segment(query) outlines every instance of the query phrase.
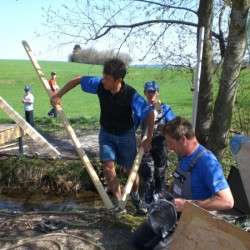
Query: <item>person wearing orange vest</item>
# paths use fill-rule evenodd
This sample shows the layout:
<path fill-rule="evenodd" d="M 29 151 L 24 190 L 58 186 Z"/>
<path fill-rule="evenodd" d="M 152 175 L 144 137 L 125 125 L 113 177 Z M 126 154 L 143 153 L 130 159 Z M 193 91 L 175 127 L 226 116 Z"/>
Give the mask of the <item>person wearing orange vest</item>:
<path fill-rule="evenodd" d="M 49 84 L 54 95 L 57 94 L 57 89 L 58 91 L 59 87 L 55 79 L 56 79 L 56 74 L 55 72 L 51 72 L 51 79 L 49 80 Z M 53 118 L 57 117 L 57 113 L 55 108 L 52 108 L 48 113 L 48 115 L 51 117 L 55 117 Z"/>

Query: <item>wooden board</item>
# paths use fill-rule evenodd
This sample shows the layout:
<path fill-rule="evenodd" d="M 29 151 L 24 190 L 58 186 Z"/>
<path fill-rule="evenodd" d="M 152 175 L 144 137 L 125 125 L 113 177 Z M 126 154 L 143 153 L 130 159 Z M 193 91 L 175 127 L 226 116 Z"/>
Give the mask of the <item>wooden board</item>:
<path fill-rule="evenodd" d="M 0 144 L 3 144 L 14 140 L 22 136 L 22 132 L 20 128 L 17 124 L 0 124 Z"/>
<path fill-rule="evenodd" d="M 172 250 L 195 249 L 200 249 L 204 250 L 208 249 L 223 250 L 245 250 L 250 249 L 250 233 L 246 232 L 235 226 L 221 219 L 217 219 L 211 214 L 205 210 L 198 207 L 188 202 L 185 205 L 185 206 L 175 231 L 173 235 L 173 239 L 169 249 Z"/>
<path fill-rule="evenodd" d="M 113 207 L 113 205 L 102 184 L 92 165 L 85 152 L 82 148 L 82 146 L 75 133 L 66 116 L 65 116 L 61 106 L 57 105 L 56 109 L 59 116 L 65 128 L 75 147 L 75 148 L 79 155 L 81 160 L 86 168 L 87 171 L 97 190 L 101 197 L 103 201 L 105 206 L 109 209 Z M 37 74 L 49 96 L 50 98 L 53 94 L 50 87 L 48 82 L 40 66 L 34 56 L 27 42 L 26 41 L 22 41 L 22 43 L 30 59 L 30 60 L 34 67 Z"/>
<path fill-rule="evenodd" d="M 35 141 L 42 147 L 43 147 L 45 152 L 47 152 L 51 157 L 56 158 L 60 157 L 61 155 L 47 140 L 43 137 L 28 123 L 5 101 L 1 96 L 0 99 L 0 107 L 12 120 L 16 122 L 17 125 Z"/>
<path fill-rule="evenodd" d="M 131 171 L 128 178 L 122 194 L 121 199 L 119 202 L 119 208 L 124 209 L 125 209 L 126 204 L 130 193 L 137 175 L 138 170 L 140 166 L 141 160 L 144 154 L 144 149 L 141 147 L 140 147 L 135 158 L 134 163 L 131 169 Z M 158 112 L 161 107 L 161 102 L 159 101 L 155 104 L 154 115 L 154 119 L 156 119 Z M 146 139 L 147 137 L 147 133 L 148 129 L 146 129 L 144 133 L 144 135 L 142 141 Z"/>

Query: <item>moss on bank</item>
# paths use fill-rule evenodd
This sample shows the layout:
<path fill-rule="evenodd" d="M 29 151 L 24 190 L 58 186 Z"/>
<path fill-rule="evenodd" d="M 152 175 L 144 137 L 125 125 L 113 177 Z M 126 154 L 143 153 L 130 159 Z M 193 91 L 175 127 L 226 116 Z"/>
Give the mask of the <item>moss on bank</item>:
<path fill-rule="evenodd" d="M 75 160 L 59 160 L 61 159 L 53 160 L 42 159 L 23 157 L 5 157 L 0 160 L 1 165 L 0 172 L 0 186 L 3 188 L 26 188 L 34 190 L 41 189 L 62 193 L 66 192 L 91 191 L 95 190 L 94 186 L 88 175 L 88 174 L 81 161 Z M 100 163 L 96 159 L 92 159 L 91 162 L 101 181 L 105 185 Z"/>

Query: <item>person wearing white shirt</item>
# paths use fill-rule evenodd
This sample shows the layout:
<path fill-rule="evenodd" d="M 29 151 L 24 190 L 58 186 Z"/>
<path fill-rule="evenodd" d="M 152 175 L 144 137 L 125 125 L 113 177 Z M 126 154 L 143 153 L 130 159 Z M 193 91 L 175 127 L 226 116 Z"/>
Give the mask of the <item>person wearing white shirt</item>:
<path fill-rule="evenodd" d="M 32 93 L 31 95 L 31 87 L 29 86 L 25 86 L 24 90 L 25 92 L 25 94 L 22 100 L 22 103 L 24 103 L 25 117 L 26 121 L 33 127 L 34 127 L 34 116 L 33 111 L 34 97 Z"/>

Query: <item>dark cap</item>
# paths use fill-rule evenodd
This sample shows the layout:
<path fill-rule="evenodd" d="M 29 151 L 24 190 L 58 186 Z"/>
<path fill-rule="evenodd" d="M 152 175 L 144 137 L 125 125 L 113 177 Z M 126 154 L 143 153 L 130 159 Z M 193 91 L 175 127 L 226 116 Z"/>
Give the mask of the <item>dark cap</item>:
<path fill-rule="evenodd" d="M 56 72 L 51 72 L 51 75 L 56 75 Z"/>

